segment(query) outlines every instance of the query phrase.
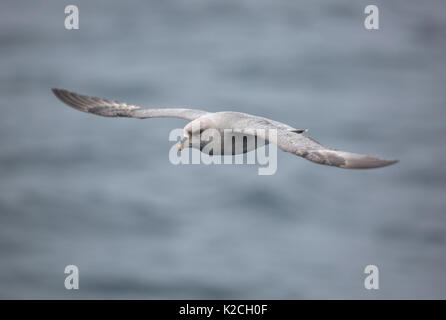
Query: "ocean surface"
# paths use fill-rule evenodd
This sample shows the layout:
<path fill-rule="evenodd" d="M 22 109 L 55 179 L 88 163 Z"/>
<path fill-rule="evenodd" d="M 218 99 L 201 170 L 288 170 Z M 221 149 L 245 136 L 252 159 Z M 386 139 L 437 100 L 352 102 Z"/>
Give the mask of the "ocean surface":
<path fill-rule="evenodd" d="M 70 1 L 79 7 L 80 30 L 65 30 L 65 1 L 10 1 L 0 3 L 0 298 L 27 298 L 94 299 L 98 298 L 187 299 L 343 299 L 446 298 L 446 89 L 446 1 L 373 0 L 380 10 L 380 30 L 364 29 L 364 9 L 371 1 L 200 0 L 166 1 Z M 320 166 L 283 152 L 278 153 L 278 171 L 272 176 L 258 176 L 256 165 L 172 165 L 167 155 L 175 142 L 168 140 L 169 131 L 187 124 L 182 119 L 149 119 L 103 118 L 71 109 L 56 99 L 50 89 L 54 87 L 151 107 L 190 107 L 212 111 L 232 110 L 264 116 L 301 128 L 309 128 L 308 134 L 325 145 L 343 150 L 400 160 L 399 164 L 380 169 L 359 171 Z M 379 269 L 379 290 L 364 289 L 365 266 L 376 265 Z M 66 265 L 76 265 L 79 270 L 79 290 L 66 290 L 64 285 Z"/>

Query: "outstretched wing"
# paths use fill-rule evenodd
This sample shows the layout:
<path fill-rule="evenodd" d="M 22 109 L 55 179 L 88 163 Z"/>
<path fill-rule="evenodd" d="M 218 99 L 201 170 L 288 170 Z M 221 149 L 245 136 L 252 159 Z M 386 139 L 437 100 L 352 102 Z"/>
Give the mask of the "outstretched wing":
<path fill-rule="evenodd" d="M 235 122 L 232 126 L 233 130 L 240 133 L 258 136 L 271 143 L 275 143 L 281 150 L 292 153 L 315 163 L 343 168 L 354 169 L 363 169 L 383 167 L 396 163 L 399 160 L 385 160 L 370 156 L 336 150 L 324 147 L 319 143 L 303 134 L 297 132 L 284 127 L 283 123 L 279 125 L 269 119 L 252 116 L 246 116 Z M 276 139 L 271 140 L 270 137 L 275 137 L 269 133 L 271 129 L 276 130 Z"/>
<path fill-rule="evenodd" d="M 326 148 L 314 140 L 302 134 L 298 134 L 291 132 L 285 132 L 282 130 L 277 133 L 277 146 L 284 151 L 293 153 L 315 163 L 351 169 L 363 169 L 383 167 L 396 163 L 399 160 L 385 160 L 365 155 L 347 152 Z"/>
<path fill-rule="evenodd" d="M 66 90 L 53 88 L 52 91 L 62 102 L 78 110 L 108 117 L 128 117 L 144 119 L 144 118 L 165 117 L 181 118 L 189 120 L 193 120 L 209 112 L 194 109 L 178 108 L 152 109 L 144 109 L 138 106 L 120 102 L 77 94 Z"/>

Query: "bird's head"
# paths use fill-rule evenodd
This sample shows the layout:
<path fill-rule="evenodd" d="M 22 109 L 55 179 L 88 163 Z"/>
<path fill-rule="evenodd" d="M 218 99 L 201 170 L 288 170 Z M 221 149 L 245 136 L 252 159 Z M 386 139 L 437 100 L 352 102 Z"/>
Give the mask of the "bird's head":
<path fill-rule="evenodd" d="M 201 136 L 204 131 L 208 129 L 213 128 L 213 121 L 205 116 L 203 116 L 190 122 L 184 127 L 183 132 L 184 130 L 184 135 L 177 147 L 179 152 L 180 151 L 186 148 L 191 148 L 189 147 L 200 149 L 201 147 L 201 140 L 202 142 Z"/>

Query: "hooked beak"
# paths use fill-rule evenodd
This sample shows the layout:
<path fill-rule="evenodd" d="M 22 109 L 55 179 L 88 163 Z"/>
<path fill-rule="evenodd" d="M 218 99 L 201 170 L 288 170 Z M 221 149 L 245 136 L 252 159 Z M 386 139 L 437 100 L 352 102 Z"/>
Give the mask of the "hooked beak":
<path fill-rule="evenodd" d="M 180 141 L 178 145 L 177 144 L 177 149 L 179 153 L 183 148 L 184 150 L 185 143 L 188 139 L 187 137 L 183 137 Z"/>

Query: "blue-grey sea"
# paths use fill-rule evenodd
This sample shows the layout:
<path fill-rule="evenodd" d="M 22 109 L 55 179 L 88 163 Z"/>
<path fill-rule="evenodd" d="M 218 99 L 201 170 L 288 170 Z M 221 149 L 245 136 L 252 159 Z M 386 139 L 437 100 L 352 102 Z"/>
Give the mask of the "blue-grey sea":
<path fill-rule="evenodd" d="M 347 299 L 446 298 L 446 17 L 446 1 L 378 0 L 299 1 L 295 0 L 59 1 L 29 1 L 7 0 L 0 5 L 0 298 L 116 299 L 120 298 L 163 299 Z M 168 140 L 169 131 L 187 124 L 182 119 L 150 119 L 104 118 L 70 109 L 51 93 L 52 86 L 150 107 L 190 107 L 212 111 L 234 110 L 259 115 L 310 130 L 308 134 L 326 146 L 401 161 L 393 166 L 371 170 L 347 170 L 318 165 L 284 152 L 278 153 L 278 171 L 272 176 L 258 176 L 256 165 L 172 165 L 167 154 L 174 143 Z M 364 29 L 364 8 L 371 3 L 379 7 L 379 30 Z M 66 30 L 64 7 L 70 3 L 79 6 L 79 30 Z M 75 264 L 79 270 L 79 290 L 66 290 L 64 267 Z M 379 269 L 379 290 L 365 290 L 365 266 L 376 265 Z"/>

